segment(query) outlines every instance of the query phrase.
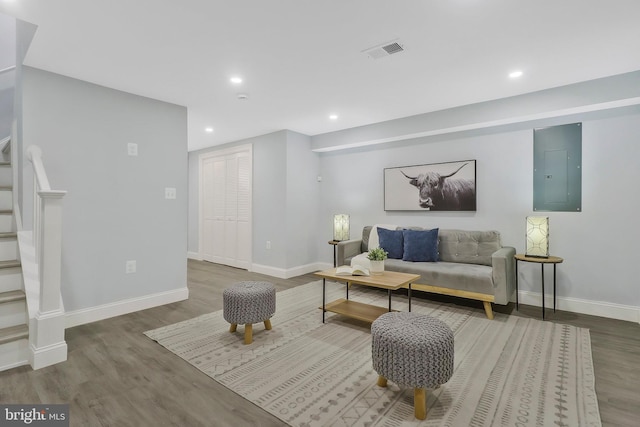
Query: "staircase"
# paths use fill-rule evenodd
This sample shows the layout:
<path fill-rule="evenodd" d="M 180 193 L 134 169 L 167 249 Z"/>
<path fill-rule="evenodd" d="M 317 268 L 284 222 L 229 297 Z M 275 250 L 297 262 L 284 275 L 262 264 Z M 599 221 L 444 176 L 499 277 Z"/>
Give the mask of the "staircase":
<path fill-rule="evenodd" d="M 27 364 L 29 363 L 28 342 L 29 336 L 27 308 L 22 276 L 21 264 L 18 260 L 18 252 L 17 235 L 15 229 L 15 220 L 13 216 L 12 171 L 10 159 L 10 140 L 6 139 L 1 147 L 0 156 L 0 371 Z"/>

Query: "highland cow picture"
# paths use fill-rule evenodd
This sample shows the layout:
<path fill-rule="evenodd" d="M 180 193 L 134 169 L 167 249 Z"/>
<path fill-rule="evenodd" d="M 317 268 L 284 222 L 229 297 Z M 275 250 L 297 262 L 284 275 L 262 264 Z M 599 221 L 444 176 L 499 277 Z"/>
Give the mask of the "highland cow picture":
<path fill-rule="evenodd" d="M 461 161 L 389 168 L 384 169 L 384 211 L 390 211 L 400 210 L 405 211 L 476 211 L 476 160 L 471 160 Z"/>

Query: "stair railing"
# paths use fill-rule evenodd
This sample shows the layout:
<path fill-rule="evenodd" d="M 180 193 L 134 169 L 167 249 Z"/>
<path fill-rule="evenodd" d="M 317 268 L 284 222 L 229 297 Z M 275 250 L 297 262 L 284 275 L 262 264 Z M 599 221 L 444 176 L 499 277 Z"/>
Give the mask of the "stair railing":
<path fill-rule="evenodd" d="M 29 307 L 29 362 L 34 370 L 65 361 L 67 357 L 67 345 L 65 341 L 65 315 L 61 294 L 62 200 L 67 191 L 51 190 L 42 160 L 42 150 L 36 146 L 30 146 L 25 153 L 27 158 L 32 164 L 34 173 L 33 186 L 33 230 L 29 243 L 24 243 L 31 248 L 23 254 L 31 253 L 31 261 L 27 260 L 28 256 L 21 257 L 28 306 L 32 306 L 33 310 Z M 18 234 L 20 243 L 22 234 L 29 235 L 28 230 Z"/>
<path fill-rule="evenodd" d="M 62 225 L 62 200 L 67 191 L 51 190 L 50 186 L 42 160 L 42 150 L 36 145 L 29 147 L 26 151 L 27 158 L 32 164 L 34 173 L 33 206 L 33 241 L 40 284 L 40 295 L 39 308 L 40 314 L 60 310 Z"/>

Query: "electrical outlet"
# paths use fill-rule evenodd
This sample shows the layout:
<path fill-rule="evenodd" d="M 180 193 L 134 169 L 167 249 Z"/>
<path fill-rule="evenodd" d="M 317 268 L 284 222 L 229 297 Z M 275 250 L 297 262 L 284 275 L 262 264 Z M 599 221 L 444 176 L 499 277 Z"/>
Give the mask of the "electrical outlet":
<path fill-rule="evenodd" d="M 271 249 L 271 243 L 270 241 L 266 241 L 266 249 L 269 250 Z"/>
<path fill-rule="evenodd" d="M 128 143 L 127 147 L 129 156 L 137 156 L 138 154 L 138 145 L 135 143 Z"/>
<path fill-rule="evenodd" d="M 126 261 L 125 268 L 126 275 L 127 274 L 136 273 L 137 268 L 137 264 L 135 260 L 128 260 L 130 261 Z"/>
<path fill-rule="evenodd" d="M 166 189 L 165 187 L 165 199 L 176 199 L 176 188 L 171 188 L 167 187 Z"/>

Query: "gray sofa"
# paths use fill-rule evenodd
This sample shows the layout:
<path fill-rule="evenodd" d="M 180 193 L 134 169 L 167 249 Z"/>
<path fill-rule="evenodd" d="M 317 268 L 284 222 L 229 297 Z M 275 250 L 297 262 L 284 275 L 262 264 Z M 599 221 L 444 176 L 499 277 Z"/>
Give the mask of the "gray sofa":
<path fill-rule="evenodd" d="M 438 262 L 414 262 L 388 258 L 385 262 L 385 270 L 395 271 L 422 275 L 420 279 L 411 289 L 466 298 L 482 301 L 488 318 L 493 319 L 491 303 L 506 305 L 514 295 L 515 287 L 515 248 L 502 246 L 499 231 L 471 231 L 447 229 L 440 229 L 438 233 Z M 373 226 L 365 226 L 361 238 L 339 242 L 337 246 L 337 265 L 349 265 L 353 261 L 358 264 L 366 264 L 366 253 L 369 247 L 369 239 Z M 397 229 L 407 229 L 420 230 L 420 227 L 397 227 Z M 372 238 L 377 240 L 377 235 Z"/>

